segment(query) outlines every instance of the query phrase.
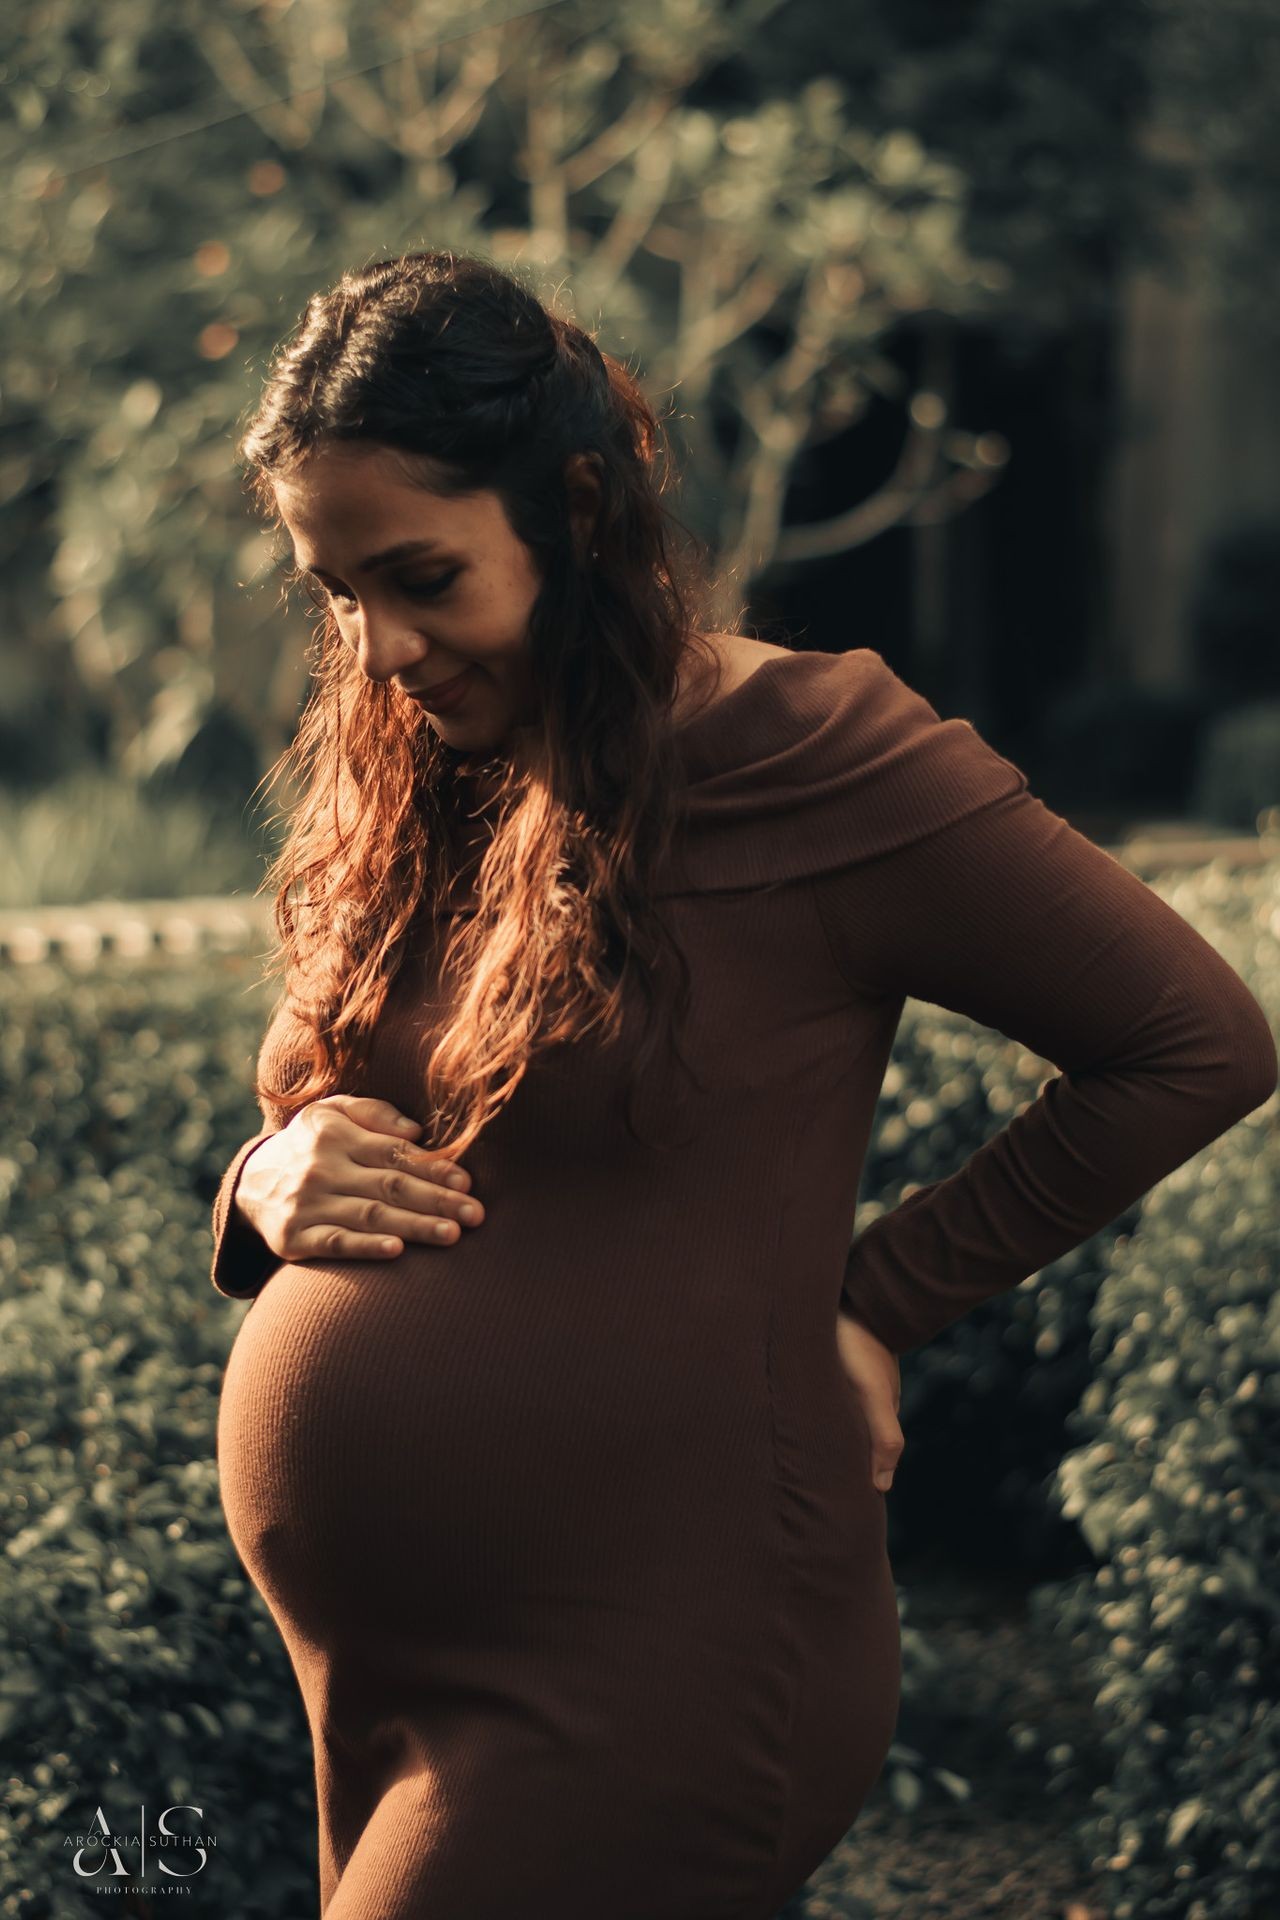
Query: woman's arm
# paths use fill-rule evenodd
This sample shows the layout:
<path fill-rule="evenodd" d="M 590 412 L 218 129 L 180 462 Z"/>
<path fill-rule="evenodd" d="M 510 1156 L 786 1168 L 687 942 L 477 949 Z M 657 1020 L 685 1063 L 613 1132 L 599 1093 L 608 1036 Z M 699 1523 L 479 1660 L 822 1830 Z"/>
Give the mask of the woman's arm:
<path fill-rule="evenodd" d="M 284 1110 L 260 1095 L 258 1102 L 263 1121 L 262 1129 L 239 1147 L 224 1174 L 212 1208 L 213 1250 L 211 1277 L 214 1288 L 230 1298 L 254 1298 L 282 1262 L 235 1205 L 242 1170 L 253 1152 L 285 1124 Z M 274 1078 L 284 1063 L 284 1056 L 299 1044 L 301 1031 L 283 994 L 276 1002 L 259 1047 L 257 1069 L 259 1084 L 267 1072 Z"/>
<path fill-rule="evenodd" d="M 955 1010 L 1020 1042 L 1061 1069 L 1034 1101 L 952 1175 L 914 1193 L 857 1237 L 848 1258 L 843 1305 L 897 1354 L 922 1344 L 981 1301 L 1007 1290 L 1104 1227 L 1166 1174 L 1270 1097 L 1277 1083 L 1277 1049 L 1265 1012 L 1239 976 L 1194 929 L 1132 873 L 1041 802 L 1023 783 L 894 850 L 813 877 L 814 900 L 842 975 L 858 995 L 908 995 Z M 976 769 L 998 767 L 992 751 L 975 731 L 967 754 Z"/>

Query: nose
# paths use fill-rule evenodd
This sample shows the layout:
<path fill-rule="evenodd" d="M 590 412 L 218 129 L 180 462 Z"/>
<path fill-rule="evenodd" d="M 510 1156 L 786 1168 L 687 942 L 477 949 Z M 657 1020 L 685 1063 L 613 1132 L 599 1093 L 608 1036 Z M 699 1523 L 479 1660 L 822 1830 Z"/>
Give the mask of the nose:
<path fill-rule="evenodd" d="M 355 650 L 360 668 L 368 679 L 382 683 L 406 671 L 413 672 L 430 651 L 419 633 L 389 611 L 380 612 L 365 606 L 360 612 Z"/>

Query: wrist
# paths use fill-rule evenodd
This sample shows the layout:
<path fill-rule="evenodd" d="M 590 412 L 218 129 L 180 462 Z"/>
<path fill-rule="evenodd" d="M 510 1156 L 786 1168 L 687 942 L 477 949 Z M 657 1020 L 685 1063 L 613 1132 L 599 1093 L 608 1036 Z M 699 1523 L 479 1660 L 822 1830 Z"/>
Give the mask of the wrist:
<path fill-rule="evenodd" d="M 232 1218 L 242 1226 L 258 1233 L 257 1215 L 266 1196 L 264 1177 L 269 1178 L 269 1169 L 262 1159 L 263 1149 L 269 1147 L 277 1136 L 273 1134 L 257 1144 L 242 1163 L 232 1196 Z"/>

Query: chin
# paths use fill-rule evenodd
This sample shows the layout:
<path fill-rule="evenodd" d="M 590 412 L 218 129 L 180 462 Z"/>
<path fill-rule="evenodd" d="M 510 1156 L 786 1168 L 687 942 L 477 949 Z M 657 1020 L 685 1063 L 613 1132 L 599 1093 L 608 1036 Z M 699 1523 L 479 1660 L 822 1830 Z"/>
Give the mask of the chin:
<path fill-rule="evenodd" d="M 445 744 L 469 760 L 480 760 L 510 749 L 518 732 L 528 732 L 538 724 L 537 701 L 515 702 L 507 690 L 488 685 L 482 691 L 490 697 L 465 701 L 453 712 L 427 712 L 428 722 Z"/>
<path fill-rule="evenodd" d="M 479 761 L 509 746 L 511 741 L 511 724 L 487 714 L 482 717 L 459 714 L 453 715 L 428 715 L 429 723 L 444 743 L 467 761 Z"/>

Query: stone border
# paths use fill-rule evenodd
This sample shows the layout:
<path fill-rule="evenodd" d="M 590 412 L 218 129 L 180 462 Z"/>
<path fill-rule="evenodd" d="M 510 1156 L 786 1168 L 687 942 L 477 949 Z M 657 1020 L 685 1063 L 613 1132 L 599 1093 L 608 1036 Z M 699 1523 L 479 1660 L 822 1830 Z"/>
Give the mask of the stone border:
<path fill-rule="evenodd" d="M 0 911 L 0 964 L 28 964 L 58 960 L 77 967 L 90 967 L 109 955 L 139 959 L 158 952 L 184 957 L 203 952 L 264 949 L 271 936 L 271 902 L 251 897 L 200 896 L 187 898 L 133 902 L 107 901 Z"/>
<path fill-rule="evenodd" d="M 0 910 L 0 965 L 57 961 L 88 968 L 107 955 L 141 958 L 158 952 L 182 957 L 204 952 L 257 950 L 265 957 L 272 940 L 272 901 L 263 896 L 209 896 L 130 902 L 108 900 L 72 905 Z M 1099 845 L 1144 878 L 1219 861 L 1232 868 L 1254 866 L 1280 857 L 1280 835 L 1194 836 L 1156 822 L 1120 843 Z"/>

